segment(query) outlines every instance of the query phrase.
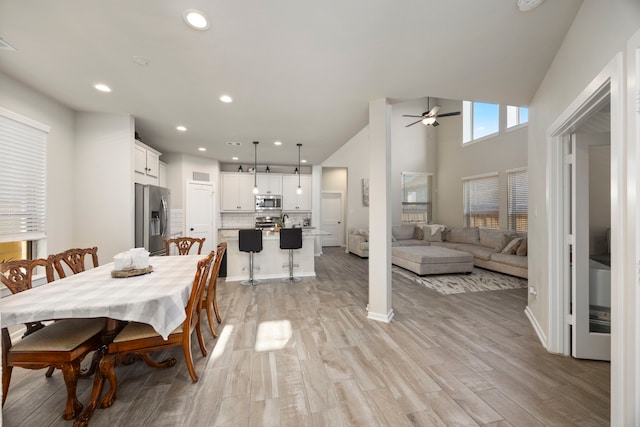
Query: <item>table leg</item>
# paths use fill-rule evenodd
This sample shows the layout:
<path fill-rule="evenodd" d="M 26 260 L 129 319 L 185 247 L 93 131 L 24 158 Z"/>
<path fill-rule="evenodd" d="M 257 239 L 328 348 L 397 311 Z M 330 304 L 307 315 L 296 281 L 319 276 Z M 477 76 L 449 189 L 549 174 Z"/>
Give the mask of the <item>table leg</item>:
<path fill-rule="evenodd" d="M 104 381 L 99 369 L 95 373 L 93 386 L 90 400 L 85 411 L 74 421 L 74 427 L 86 427 L 90 420 L 97 405 L 97 403 L 102 393 Z M 99 355 L 98 359 L 102 358 L 107 353 L 107 346 L 103 345 L 95 352 Z"/>

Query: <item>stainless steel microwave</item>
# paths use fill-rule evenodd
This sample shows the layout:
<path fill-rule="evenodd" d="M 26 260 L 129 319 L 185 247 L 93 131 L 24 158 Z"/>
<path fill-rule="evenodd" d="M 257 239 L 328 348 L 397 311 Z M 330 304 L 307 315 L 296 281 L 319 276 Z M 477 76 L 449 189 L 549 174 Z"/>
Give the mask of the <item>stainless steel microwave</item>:
<path fill-rule="evenodd" d="M 265 211 L 282 210 L 282 196 L 278 195 L 255 195 L 255 201 L 256 211 Z"/>

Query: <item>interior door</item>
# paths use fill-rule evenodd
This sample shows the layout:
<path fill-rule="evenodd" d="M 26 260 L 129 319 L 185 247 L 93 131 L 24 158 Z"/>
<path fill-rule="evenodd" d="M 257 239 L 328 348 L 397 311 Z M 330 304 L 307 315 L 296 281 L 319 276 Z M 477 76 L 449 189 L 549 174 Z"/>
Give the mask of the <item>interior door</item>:
<path fill-rule="evenodd" d="M 322 237 L 322 246 L 344 246 L 344 232 L 343 209 L 343 194 L 339 192 L 322 192 L 321 211 L 321 230 L 331 233 L 330 235 Z"/>
<path fill-rule="evenodd" d="M 589 145 L 580 143 L 577 134 L 572 134 L 571 139 L 571 152 L 575 154 L 571 171 L 571 242 L 571 286 L 572 316 L 572 356 L 578 358 L 601 360 L 611 360 L 610 333 L 604 333 L 598 327 L 597 318 L 592 319 L 589 313 L 598 311 L 593 303 L 596 295 L 592 295 L 594 283 L 589 282 L 594 279 L 591 270 L 589 236 L 590 231 L 589 198 Z M 610 204 L 602 208 L 610 210 Z"/>
<path fill-rule="evenodd" d="M 206 254 L 218 245 L 213 232 L 214 226 L 214 191 L 212 183 L 193 181 L 187 182 L 186 205 L 186 237 L 202 238 L 206 239 L 203 246 L 202 253 Z"/>

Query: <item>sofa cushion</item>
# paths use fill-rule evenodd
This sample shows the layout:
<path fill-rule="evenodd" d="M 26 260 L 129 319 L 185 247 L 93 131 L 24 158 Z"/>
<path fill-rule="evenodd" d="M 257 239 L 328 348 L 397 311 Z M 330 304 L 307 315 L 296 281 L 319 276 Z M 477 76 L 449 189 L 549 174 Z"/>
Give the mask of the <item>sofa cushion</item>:
<path fill-rule="evenodd" d="M 501 253 L 495 253 L 491 255 L 491 260 L 497 262 L 516 267 L 523 268 L 528 268 L 528 257 L 524 256 L 520 256 Z"/>
<path fill-rule="evenodd" d="M 485 247 L 480 245 L 462 244 L 455 244 L 455 250 L 463 251 L 472 254 L 476 258 L 483 260 L 487 260 L 487 261 L 491 259 L 491 255 L 496 252 L 494 249 Z"/>
<path fill-rule="evenodd" d="M 352 230 L 352 234 L 354 234 L 359 235 L 363 237 L 368 241 L 369 235 L 369 233 L 367 229 L 363 228 L 357 228 Z"/>
<path fill-rule="evenodd" d="M 426 224 L 422 226 L 424 234 L 424 240 L 431 242 L 441 242 L 443 239 L 443 233 L 446 229 L 446 226 L 437 224 Z"/>
<path fill-rule="evenodd" d="M 415 234 L 415 224 L 411 223 L 412 224 L 403 224 L 395 226 L 392 226 L 392 235 L 396 240 L 413 239 Z"/>
<path fill-rule="evenodd" d="M 407 246 L 427 246 L 430 244 L 429 243 L 423 240 L 413 239 L 406 239 L 402 240 L 397 240 L 392 246 L 400 247 Z"/>
<path fill-rule="evenodd" d="M 515 236 L 515 232 L 508 230 L 501 230 L 481 228 L 479 230 L 479 242 L 482 246 L 494 249 L 496 251 L 501 251 Z"/>
<path fill-rule="evenodd" d="M 527 249 L 528 243 L 526 236 L 519 245 L 517 249 L 516 254 L 518 256 L 527 256 L 527 252 L 528 248 Z"/>
<path fill-rule="evenodd" d="M 513 239 L 502 249 L 501 253 L 515 255 L 517 251 L 518 247 L 523 240 L 525 238 L 521 237 L 518 237 Z"/>
<path fill-rule="evenodd" d="M 445 240 L 450 242 L 457 243 L 479 244 L 479 229 L 476 227 L 455 227 L 447 230 Z"/>

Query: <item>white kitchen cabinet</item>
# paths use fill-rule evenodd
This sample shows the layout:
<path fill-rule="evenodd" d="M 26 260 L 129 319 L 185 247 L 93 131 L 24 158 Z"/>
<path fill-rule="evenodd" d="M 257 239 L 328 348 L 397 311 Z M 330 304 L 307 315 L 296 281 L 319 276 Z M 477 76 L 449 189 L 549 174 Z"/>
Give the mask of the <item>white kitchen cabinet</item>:
<path fill-rule="evenodd" d="M 221 186 L 222 190 L 221 199 L 221 207 L 223 211 L 232 212 L 255 212 L 255 197 L 253 193 L 254 179 L 254 175 L 249 173 L 221 173 Z"/>
<path fill-rule="evenodd" d="M 158 185 L 161 187 L 167 187 L 167 164 L 164 162 L 160 161 L 159 163 L 158 174 Z"/>
<path fill-rule="evenodd" d="M 312 188 L 310 175 L 283 175 L 282 179 L 283 197 L 283 211 L 294 211 L 298 212 L 303 211 L 311 211 L 312 207 L 311 188 Z M 300 186 L 302 190 L 302 194 L 297 194 L 298 182 L 300 182 Z M 299 177 L 301 181 L 297 181 Z"/>
<path fill-rule="evenodd" d="M 259 190 L 259 194 L 268 195 L 282 195 L 283 188 L 282 181 L 282 174 L 270 173 L 258 173 L 257 176 L 257 183 Z"/>
<path fill-rule="evenodd" d="M 160 160 L 159 159 L 161 153 L 146 145 L 136 141 L 134 145 L 134 178 L 136 183 L 158 185 L 159 167 Z"/>

